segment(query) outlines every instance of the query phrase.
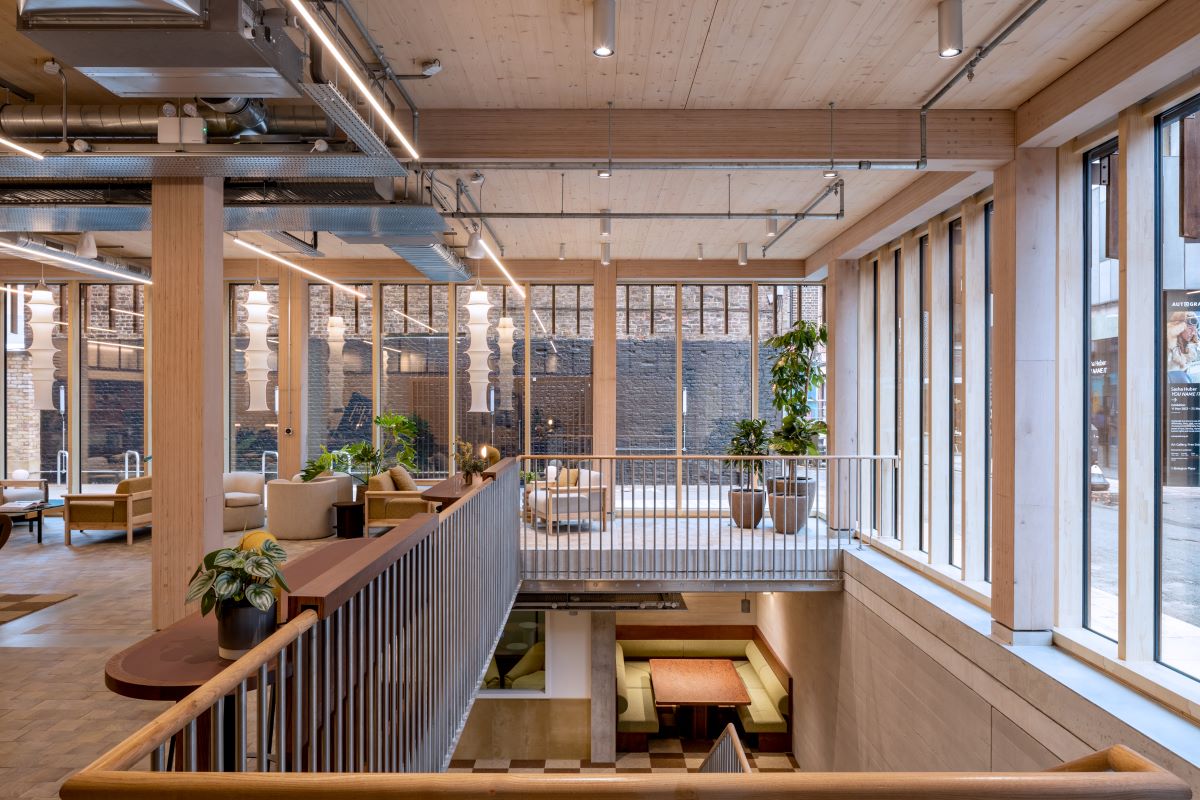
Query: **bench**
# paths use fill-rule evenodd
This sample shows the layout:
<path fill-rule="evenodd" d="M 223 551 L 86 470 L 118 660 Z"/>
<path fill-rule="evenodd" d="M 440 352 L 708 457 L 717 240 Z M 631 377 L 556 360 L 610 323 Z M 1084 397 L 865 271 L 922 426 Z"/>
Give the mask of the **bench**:
<path fill-rule="evenodd" d="M 626 661 L 621 643 L 617 643 L 615 655 L 617 696 L 617 750 L 628 752 L 646 751 L 648 735 L 659 732 L 659 724 L 652 690 L 649 661 Z"/>

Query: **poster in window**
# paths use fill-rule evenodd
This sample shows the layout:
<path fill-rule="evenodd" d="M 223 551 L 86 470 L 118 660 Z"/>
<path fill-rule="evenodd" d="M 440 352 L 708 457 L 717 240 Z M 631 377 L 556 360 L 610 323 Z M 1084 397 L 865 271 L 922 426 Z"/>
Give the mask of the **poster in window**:
<path fill-rule="evenodd" d="M 1164 398 L 1166 417 L 1165 424 L 1164 485 L 1191 487 L 1200 486 L 1200 296 L 1184 291 L 1169 291 L 1164 293 L 1166 380 Z"/>

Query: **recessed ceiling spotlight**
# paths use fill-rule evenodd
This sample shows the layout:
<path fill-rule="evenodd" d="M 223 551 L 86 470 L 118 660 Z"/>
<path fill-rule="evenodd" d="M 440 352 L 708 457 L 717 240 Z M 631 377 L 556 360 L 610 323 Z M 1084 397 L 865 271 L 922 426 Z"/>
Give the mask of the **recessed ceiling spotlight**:
<path fill-rule="evenodd" d="M 940 58 L 947 59 L 957 57 L 963 53 L 963 35 L 962 0 L 942 0 L 938 6 L 938 53 Z"/>
<path fill-rule="evenodd" d="M 593 7 L 593 54 L 599 58 L 608 58 L 615 54 L 616 25 L 616 0 L 594 0 Z"/>

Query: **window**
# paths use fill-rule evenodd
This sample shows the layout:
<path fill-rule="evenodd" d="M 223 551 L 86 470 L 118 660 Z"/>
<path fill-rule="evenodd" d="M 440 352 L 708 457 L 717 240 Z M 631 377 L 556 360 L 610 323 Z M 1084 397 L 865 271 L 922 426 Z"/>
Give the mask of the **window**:
<path fill-rule="evenodd" d="M 47 479 L 53 497 L 66 493 L 69 473 L 68 454 L 68 420 L 66 359 L 68 329 L 66 324 L 55 324 L 50 330 L 51 337 L 53 372 L 43 384 L 35 385 L 33 366 L 34 355 L 28 351 L 33 344 L 32 311 L 28 309 L 32 291 L 39 287 L 34 284 L 9 284 L 4 287 L 5 361 L 6 459 L 9 477 L 20 476 L 24 470 L 31 479 Z M 67 293 L 61 285 L 47 285 L 54 305 L 52 320 L 58 323 L 69 322 L 69 315 L 63 303 Z"/>
<path fill-rule="evenodd" d="M 407 416 L 415 423 L 416 477 L 437 478 L 447 476 L 449 469 L 450 436 L 449 425 L 449 288 L 445 285 L 382 285 L 380 370 L 381 374 L 380 401 L 382 410 Z"/>
<path fill-rule="evenodd" d="M 932 265 L 929 256 L 929 236 L 920 237 L 918 254 L 920 317 L 920 438 L 920 522 L 919 549 L 923 552 L 928 552 L 931 520 L 931 452 L 932 414 L 931 369 L 931 307 L 930 274 Z"/>
<path fill-rule="evenodd" d="M 1118 157 L 1115 140 L 1085 155 L 1085 214 L 1084 327 L 1086 404 L 1085 429 L 1083 548 L 1084 552 L 1084 626 L 1115 641 L 1118 628 L 1118 493 L 1117 478 L 1119 440 L 1118 327 L 1119 269 L 1115 220 L 1116 197 L 1109 194 L 1110 180 L 1115 179 Z"/>
<path fill-rule="evenodd" d="M 81 319 L 86 323 L 80 333 L 80 471 L 82 492 L 110 492 L 113 485 L 126 478 L 140 477 L 144 469 L 145 444 L 144 405 L 144 287 L 132 284 L 83 285 Z"/>
<path fill-rule="evenodd" d="M 279 342 L 278 285 L 273 284 L 260 287 L 267 293 L 267 346 L 269 350 L 267 380 L 265 395 L 267 410 L 251 410 L 251 392 L 247 377 L 245 351 L 250 344 L 246 306 L 253 285 L 230 285 L 229 334 L 229 448 L 230 470 L 260 472 L 267 478 L 278 477 L 278 423 L 277 362 Z"/>
<path fill-rule="evenodd" d="M 992 458 L 993 448 L 993 400 L 992 396 L 993 334 L 994 316 L 993 312 L 992 273 L 993 242 L 992 227 L 994 203 L 990 201 L 984 207 L 984 258 L 986 310 L 985 356 L 986 386 L 985 390 L 986 398 L 985 470 L 984 477 L 985 482 L 984 499 L 985 506 L 984 525 L 984 551 L 986 555 L 984 566 L 984 580 L 991 582 L 992 549 L 991 543 L 993 468 Z"/>
<path fill-rule="evenodd" d="M 469 285 L 457 285 L 457 312 L 458 322 L 457 345 L 456 436 L 478 447 L 484 444 L 493 445 L 504 457 L 515 456 L 525 452 L 525 375 L 526 353 L 525 299 L 509 285 L 485 286 L 491 306 L 488 312 L 488 343 L 491 350 L 488 403 L 493 413 L 470 412 L 472 397 L 468 373 L 470 337 L 467 327 L 469 313 L 466 307 L 473 287 Z M 512 367 L 510 375 L 506 354 L 501 352 L 498 328 L 499 320 L 506 317 L 513 321 Z"/>
<path fill-rule="evenodd" d="M 750 285 L 684 285 L 682 289 L 682 365 L 683 381 L 681 408 L 683 452 L 687 454 L 723 454 L 732 436 L 735 422 L 752 416 L 750 317 Z"/>
<path fill-rule="evenodd" d="M 676 453 L 676 287 L 672 285 L 619 285 L 617 289 L 617 444 L 617 454 L 655 455 Z"/>
<path fill-rule="evenodd" d="M 819 323 L 824 322 L 824 286 L 817 286 L 788 284 L 784 285 L 758 285 L 758 416 L 768 420 L 768 431 L 776 427 L 782 422 L 781 413 L 773 407 L 771 369 L 778 352 L 764 344 L 767 340 L 786 331 L 800 319 Z M 812 406 L 817 417 L 823 419 L 825 415 L 825 387 L 821 387 L 813 399 Z M 817 359 L 824 365 L 824 352 L 823 348 Z"/>
<path fill-rule="evenodd" d="M 531 301 L 534 314 L 531 323 L 531 419 L 531 443 L 535 453 L 557 455 L 587 454 L 592 452 L 592 364 L 594 329 L 594 291 L 592 285 L 536 285 L 531 287 Z"/>
<path fill-rule="evenodd" d="M 367 297 L 363 299 L 325 284 L 314 284 L 309 287 L 308 406 L 306 458 L 318 456 L 323 445 L 332 450 L 356 441 L 371 441 L 373 436 L 372 303 L 372 286 L 368 284 L 353 287 Z"/>
<path fill-rule="evenodd" d="M 481 687 L 485 690 L 503 690 L 533 692 L 544 692 L 546 688 L 546 632 L 545 613 L 541 611 L 514 609 L 510 614 L 501 634 Z"/>
<path fill-rule="evenodd" d="M 964 375 L 965 265 L 962 219 L 950 222 L 948 229 L 950 294 L 949 323 L 951 345 L 949 375 L 951 441 L 949 485 L 950 502 L 949 551 L 949 564 L 962 567 L 963 527 L 963 462 L 966 398 Z"/>
<path fill-rule="evenodd" d="M 876 452 L 881 455 L 897 455 L 898 432 L 901 428 L 899 383 L 900 365 L 899 333 L 900 329 L 900 250 L 896 249 L 876 264 L 875 332 L 877 372 L 879 376 L 876 436 Z M 880 486 L 878 496 L 881 509 L 890 509 L 890 514 L 878 520 L 877 527 L 880 536 L 896 539 L 899 535 L 899 510 L 897 505 L 898 469 L 895 463 L 882 465 L 879 474 Z"/>
<path fill-rule="evenodd" d="M 1160 560 L 1157 572 L 1158 626 L 1157 657 L 1162 663 L 1200 680 L 1200 540 L 1195 533 L 1200 527 L 1200 96 L 1163 116 L 1159 128 L 1159 218 L 1160 234 L 1158 276 L 1162 297 L 1158 364 L 1162 365 L 1160 429 L 1159 440 L 1162 453 L 1159 476 L 1160 502 L 1158 513 L 1157 547 Z"/>

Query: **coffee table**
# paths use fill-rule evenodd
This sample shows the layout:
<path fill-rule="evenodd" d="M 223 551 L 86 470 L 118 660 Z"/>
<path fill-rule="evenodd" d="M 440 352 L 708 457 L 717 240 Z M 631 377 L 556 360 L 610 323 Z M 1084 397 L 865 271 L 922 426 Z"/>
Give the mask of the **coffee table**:
<path fill-rule="evenodd" d="M 709 706 L 749 706 L 752 700 L 731 659 L 705 659 L 701 658 L 663 659 L 651 658 L 650 663 L 651 681 L 656 707 L 685 706 L 692 708 L 693 738 L 707 739 L 707 711 Z"/>
<path fill-rule="evenodd" d="M 62 506 L 61 499 L 47 502 L 38 502 L 23 509 L 7 510 L 0 508 L 0 512 L 13 519 L 14 523 L 19 520 L 27 521 L 28 529 L 32 533 L 35 520 L 37 525 L 37 543 L 42 544 L 43 532 L 44 513 L 47 509 Z"/>

